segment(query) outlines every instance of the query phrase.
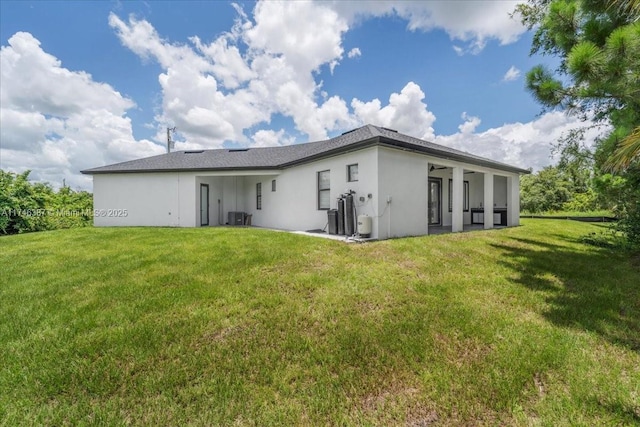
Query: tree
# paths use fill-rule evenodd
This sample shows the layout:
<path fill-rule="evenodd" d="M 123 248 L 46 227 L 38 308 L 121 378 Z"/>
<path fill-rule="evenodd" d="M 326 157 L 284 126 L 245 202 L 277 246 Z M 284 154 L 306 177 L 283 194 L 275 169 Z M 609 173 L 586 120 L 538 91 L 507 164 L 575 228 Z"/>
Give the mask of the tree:
<path fill-rule="evenodd" d="M 531 0 L 526 4 L 519 5 L 516 10 L 524 24 L 530 29 L 535 30 L 531 52 L 557 56 L 560 60 L 560 66 L 554 71 L 540 65 L 529 71 L 526 80 L 527 87 L 539 102 L 547 109 L 559 109 L 586 119 L 610 124 L 612 130 L 599 139 L 594 155 L 594 175 L 596 179 L 611 170 L 621 177 L 625 190 L 620 193 L 626 196 L 619 207 L 623 215 L 622 225 L 632 243 L 640 244 L 640 228 L 640 163 L 640 67 L 640 0 L 599 1 L 595 0 Z"/>
<path fill-rule="evenodd" d="M 592 151 L 585 145 L 584 136 L 586 128 L 579 128 L 571 130 L 562 136 L 552 150 L 554 154 L 559 154 L 559 159 L 557 167 L 567 178 L 570 181 L 572 193 L 584 193 L 588 191 L 591 185 L 593 172 L 594 158 Z"/>
<path fill-rule="evenodd" d="M 539 64 L 527 73 L 527 87 L 546 108 L 559 108 L 589 116 L 597 120 L 611 120 L 615 126 L 625 124 L 640 125 L 640 27 L 635 14 L 612 7 L 603 1 L 552 0 L 536 0 L 518 7 L 517 11 L 521 14 L 523 22 L 531 29 L 536 28 L 531 52 L 558 56 L 561 61 L 559 68 L 553 71 Z"/>
<path fill-rule="evenodd" d="M 556 211 L 563 209 L 564 204 L 570 200 L 572 195 L 571 184 L 558 167 L 548 166 L 535 174 L 523 176 L 521 182 L 521 208 L 525 211 L 533 213 Z"/>

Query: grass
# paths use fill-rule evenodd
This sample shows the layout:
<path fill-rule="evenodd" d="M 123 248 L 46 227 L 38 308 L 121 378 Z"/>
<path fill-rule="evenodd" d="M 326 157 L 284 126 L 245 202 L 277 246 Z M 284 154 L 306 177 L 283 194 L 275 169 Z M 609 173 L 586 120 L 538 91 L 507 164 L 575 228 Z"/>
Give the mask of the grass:
<path fill-rule="evenodd" d="M 581 244 L 579 237 L 601 226 L 568 221 L 524 220 L 519 228 L 411 238 L 357 245 L 266 230 L 241 228 L 179 229 L 145 228 L 79 229 L 0 237 L 0 425 L 443 425 L 631 425 L 640 423 L 640 271 L 628 254 Z"/>
<path fill-rule="evenodd" d="M 523 217 L 530 216 L 535 215 L 533 216 L 566 217 L 615 217 L 615 215 L 612 211 L 608 210 L 582 211 L 573 211 L 564 210 L 560 211 L 551 211 L 541 212 L 535 213 L 527 211 L 522 211 L 521 216 Z"/>

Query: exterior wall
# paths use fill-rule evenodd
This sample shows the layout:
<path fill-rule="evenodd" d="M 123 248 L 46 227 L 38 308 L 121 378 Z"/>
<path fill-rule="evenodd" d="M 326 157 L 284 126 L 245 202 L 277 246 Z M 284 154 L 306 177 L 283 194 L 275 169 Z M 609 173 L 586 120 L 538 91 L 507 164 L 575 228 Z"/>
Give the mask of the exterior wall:
<path fill-rule="evenodd" d="M 495 175 L 494 178 L 494 206 L 498 208 L 503 208 L 507 207 L 507 177 L 503 176 Z"/>
<path fill-rule="evenodd" d="M 470 182 L 469 208 L 479 207 L 484 201 L 484 173 L 493 173 L 493 198 L 495 207 L 509 207 L 509 225 L 517 225 L 519 214 L 517 200 L 519 175 L 431 157 L 406 151 L 377 146 L 277 171 L 213 172 L 188 172 L 105 174 L 94 175 L 94 207 L 98 210 L 127 209 L 127 216 L 96 216 L 93 223 L 97 226 L 174 226 L 187 227 L 200 226 L 200 184 L 209 184 L 209 226 L 226 225 L 229 211 L 242 211 L 252 215 L 252 225 L 289 230 L 325 229 L 327 222 L 327 211 L 318 209 L 317 172 L 330 170 L 330 192 L 331 208 L 336 208 L 338 196 L 351 190 L 355 192 L 354 198 L 358 215 L 366 214 L 372 217 L 372 238 L 384 238 L 428 234 L 427 214 L 428 176 L 442 178 L 442 225 L 451 226 L 452 214 L 449 210 L 449 183 L 453 166 L 463 167 L 465 172 L 462 179 Z M 358 181 L 347 182 L 347 165 L 358 164 Z M 262 182 L 262 209 L 258 210 L 256 204 L 256 185 Z M 463 224 L 471 224 L 471 212 L 463 212 Z M 449 168 L 428 171 L 432 164 Z M 276 180 L 276 191 L 272 191 L 272 180 Z"/>
<path fill-rule="evenodd" d="M 196 225 L 195 204 L 196 195 L 193 190 L 195 185 L 195 178 L 192 173 L 168 173 L 97 174 L 93 176 L 94 182 L 94 209 L 99 212 L 104 212 L 104 216 L 94 215 L 94 226 L 160 226 L 191 227 Z M 126 209 L 126 216 L 118 216 L 118 210 Z"/>
<path fill-rule="evenodd" d="M 364 213 L 373 217 L 373 237 L 375 237 L 376 224 L 377 174 L 377 146 L 367 149 L 330 158 L 286 169 L 278 176 L 244 176 L 244 195 L 242 199 L 243 210 L 252 215 L 252 225 L 289 230 L 302 230 L 323 229 L 327 224 L 327 210 L 318 210 L 317 172 L 330 170 L 330 191 L 331 209 L 336 208 L 338 196 L 350 190 L 355 191 L 356 209 L 358 214 Z M 347 165 L 358 164 L 358 181 L 347 182 Z M 262 210 L 256 209 L 256 186 L 258 182 L 262 182 Z M 272 179 L 276 179 L 276 192 L 271 191 Z M 359 201 L 359 197 L 364 197 L 364 202 Z M 373 198 L 367 198 L 370 193 Z"/>
<path fill-rule="evenodd" d="M 227 213 L 231 211 L 239 211 L 243 212 L 246 211 L 245 206 L 245 200 L 243 196 L 246 192 L 245 185 L 245 181 L 246 177 L 242 176 L 226 176 L 222 178 L 222 211 L 224 212 L 223 223 L 226 223 L 228 219 Z"/>
<path fill-rule="evenodd" d="M 378 223 L 378 237 L 382 239 L 386 238 L 427 234 L 427 183 L 428 162 L 425 156 L 389 148 L 380 147 L 378 153 L 378 183 L 380 196 L 377 200 L 377 210 L 380 216 Z M 386 203 L 390 196 L 392 202 Z"/>

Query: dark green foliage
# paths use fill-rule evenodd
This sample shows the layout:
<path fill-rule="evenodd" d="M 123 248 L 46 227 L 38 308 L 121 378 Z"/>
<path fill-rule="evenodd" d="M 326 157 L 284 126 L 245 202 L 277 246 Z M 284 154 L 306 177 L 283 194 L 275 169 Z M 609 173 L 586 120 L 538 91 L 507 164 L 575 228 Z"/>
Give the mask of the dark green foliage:
<path fill-rule="evenodd" d="M 49 184 L 29 182 L 30 170 L 19 174 L 0 170 L 0 234 L 11 234 L 36 231 L 87 226 L 92 224 L 92 211 L 93 207 L 92 194 L 85 191 L 75 191 L 65 185 L 56 192 Z"/>
<path fill-rule="evenodd" d="M 601 204 L 611 209 L 613 213 L 619 216 L 621 209 L 624 209 L 625 199 L 628 187 L 627 180 L 624 178 L 610 174 L 603 174 L 593 180 L 593 186 L 599 197 Z"/>
<path fill-rule="evenodd" d="M 619 230 L 626 234 L 630 244 L 640 246 L 640 194 L 638 188 L 640 181 L 640 169 L 633 157 L 638 143 L 632 144 L 626 139 L 640 128 L 640 3 L 636 1 L 556 0 L 532 0 L 516 7 L 516 13 L 527 27 L 535 31 L 531 52 L 553 55 L 560 59 L 560 66 L 552 71 L 540 65 L 531 69 L 527 75 L 527 87 L 545 108 L 564 110 L 571 114 L 577 114 L 585 120 L 604 122 L 610 125 L 598 141 L 590 163 L 568 165 L 561 163 L 558 167 L 569 174 L 574 186 L 570 189 L 581 196 L 570 198 L 574 206 L 589 205 L 593 199 L 589 193 L 595 193 L 597 204 L 614 211 L 622 219 Z M 613 159 L 626 166 L 616 168 L 617 177 L 610 175 L 610 165 Z M 575 185 L 579 181 L 589 184 L 587 189 Z M 626 158 L 620 154 L 621 147 L 627 147 Z M 533 196 L 524 194 L 525 203 Z M 575 172 L 589 170 L 588 175 Z M 564 146 L 571 148 L 571 142 Z"/>
<path fill-rule="evenodd" d="M 562 210 L 564 204 L 570 200 L 572 194 L 569 182 L 559 168 L 549 166 L 535 174 L 523 176 L 521 180 L 521 208 L 526 211 L 536 213 Z"/>
<path fill-rule="evenodd" d="M 545 67 L 541 65 L 538 65 L 531 70 L 526 76 L 526 82 L 528 90 L 534 93 L 540 103 L 547 107 L 554 107 L 559 105 L 562 101 L 561 93 L 562 91 L 562 84 L 560 81 L 553 78 L 553 73 Z"/>
<path fill-rule="evenodd" d="M 582 44 L 576 45 L 568 59 L 568 70 L 575 76 L 578 81 L 588 80 L 598 78 L 604 64 L 605 59 L 600 50 L 593 42 L 584 42 Z"/>
<path fill-rule="evenodd" d="M 623 205 L 625 210 L 620 223 L 620 228 L 628 237 L 630 245 L 636 249 L 640 249 L 640 170 L 634 168 L 627 176 L 626 184 L 623 189 L 624 204 Z"/>
<path fill-rule="evenodd" d="M 618 201 L 611 201 L 607 198 L 600 196 L 593 185 L 593 168 L 594 160 L 592 152 L 584 145 L 584 133 L 586 129 L 575 129 L 564 135 L 553 149 L 554 153 L 560 156 L 556 166 L 548 167 L 535 174 L 522 177 L 521 184 L 521 208 L 530 213 L 538 213 L 559 211 L 582 212 L 588 212 L 611 209 Z M 608 190 L 603 186 L 602 191 Z"/>

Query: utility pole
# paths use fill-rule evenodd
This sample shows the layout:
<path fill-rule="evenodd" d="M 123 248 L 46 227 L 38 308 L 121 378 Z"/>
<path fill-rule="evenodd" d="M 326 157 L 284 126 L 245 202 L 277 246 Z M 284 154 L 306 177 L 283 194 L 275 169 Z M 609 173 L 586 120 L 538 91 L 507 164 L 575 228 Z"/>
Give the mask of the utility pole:
<path fill-rule="evenodd" d="M 171 138 L 171 133 L 175 133 L 176 129 L 176 127 L 171 128 L 167 127 L 167 153 L 170 153 L 172 148 L 174 148 L 175 144 L 175 143 Z"/>

